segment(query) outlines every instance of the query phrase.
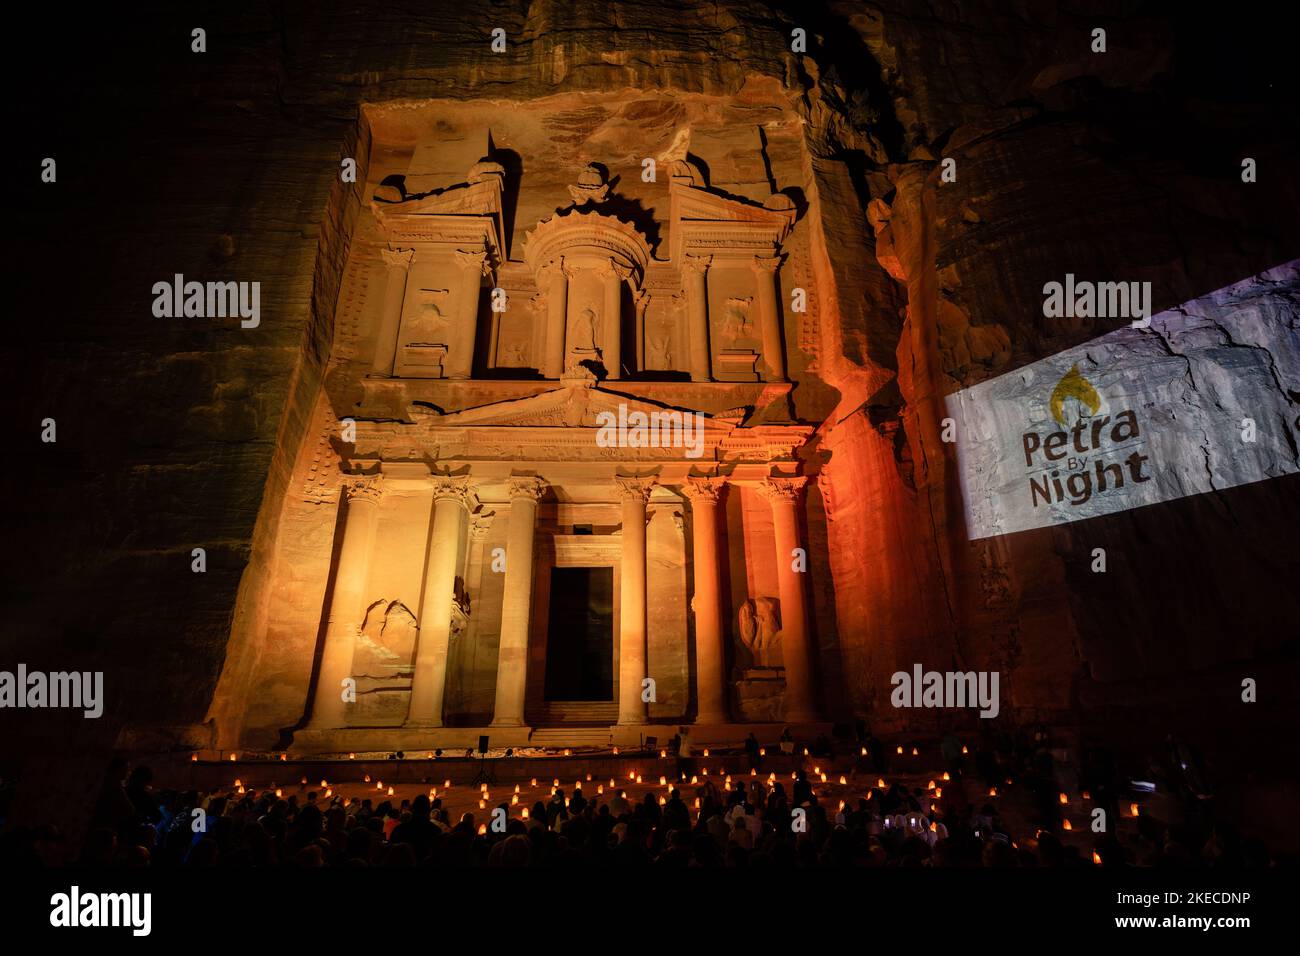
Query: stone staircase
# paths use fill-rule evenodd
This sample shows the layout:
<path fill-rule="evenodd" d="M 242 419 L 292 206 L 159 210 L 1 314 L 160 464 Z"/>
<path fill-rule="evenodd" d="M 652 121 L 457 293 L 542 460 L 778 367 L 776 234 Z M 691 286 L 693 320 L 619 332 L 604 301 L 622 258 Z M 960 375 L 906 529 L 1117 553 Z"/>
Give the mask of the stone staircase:
<path fill-rule="evenodd" d="M 529 741 L 530 746 L 554 748 L 569 747 L 598 747 L 603 748 L 609 746 L 610 734 L 608 726 L 583 727 L 579 726 L 564 726 L 560 727 L 544 727 L 534 730 Z"/>

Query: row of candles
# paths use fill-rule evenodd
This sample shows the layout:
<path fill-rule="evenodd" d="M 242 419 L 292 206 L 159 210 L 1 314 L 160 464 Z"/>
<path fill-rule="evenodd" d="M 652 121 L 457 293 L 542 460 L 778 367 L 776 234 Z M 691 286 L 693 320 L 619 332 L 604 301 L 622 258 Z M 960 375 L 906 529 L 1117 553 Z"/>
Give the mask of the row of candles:
<path fill-rule="evenodd" d="M 231 752 L 228 756 L 229 762 L 235 762 L 239 760 L 238 752 Z M 895 749 L 898 755 L 906 755 L 905 747 L 900 745 Z M 910 750 L 910 756 L 919 756 L 919 749 L 914 745 Z M 288 753 L 280 753 L 277 758 L 281 762 L 287 762 Z M 198 762 L 199 758 L 198 752 L 193 752 L 190 757 L 191 762 Z M 572 755 L 570 747 L 562 750 L 562 756 L 568 757 Z M 435 752 L 429 751 L 426 759 L 433 760 L 438 758 Z M 767 747 L 759 747 L 759 756 L 767 756 Z M 861 756 L 869 756 L 869 751 L 865 746 L 860 749 Z M 617 757 L 620 753 L 620 747 L 614 746 L 611 753 Z M 659 755 L 661 759 L 666 759 L 668 755 L 666 750 L 660 750 Z M 704 748 L 701 755 L 706 758 L 710 756 L 709 748 Z M 356 752 L 348 753 L 348 759 L 354 761 L 357 757 Z M 804 756 L 810 756 L 810 751 L 806 746 L 802 751 Z M 968 754 L 968 748 L 963 745 L 962 754 Z"/>

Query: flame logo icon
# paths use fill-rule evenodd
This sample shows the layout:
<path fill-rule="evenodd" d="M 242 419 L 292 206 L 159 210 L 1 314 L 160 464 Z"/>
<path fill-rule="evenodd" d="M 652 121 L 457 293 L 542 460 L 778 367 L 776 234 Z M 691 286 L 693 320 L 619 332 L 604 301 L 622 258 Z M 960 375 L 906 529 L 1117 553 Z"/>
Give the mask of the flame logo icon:
<path fill-rule="evenodd" d="M 1076 363 L 1059 381 L 1053 390 L 1050 400 L 1050 410 L 1053 417 L 1060 425 L 1065 426 L 1063 415 L 1063 405 L 1067 399 L 1073 398 L 1088 408 L 1089 415 L 1094 415 L 1101 406 L 1101 399 L 1094 387 L 1079 371 Z"/>

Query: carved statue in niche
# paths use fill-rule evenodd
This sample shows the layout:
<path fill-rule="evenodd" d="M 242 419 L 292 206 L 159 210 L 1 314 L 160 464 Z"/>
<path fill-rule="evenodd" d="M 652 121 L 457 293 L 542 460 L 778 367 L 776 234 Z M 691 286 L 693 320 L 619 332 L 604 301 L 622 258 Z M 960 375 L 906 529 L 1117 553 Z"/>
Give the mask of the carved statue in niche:
<path fill-rule="evenodd" d="M 723 340 L 728 344 L 733 344 L 742 339 L 749 338 L 751 329 L 749 313 L 751 298 L 728 298 L 720 331 Z"/>
<path fill-rule="evenodd" d="M 595 351 L 597 347 L 597 315 L 591 308 L 584 308 L 575 320 L 574 337 L 575 349 L 585 351 Z"/>
<path fill-rule="evenodd" d="M 467 587 L 463 578 L 457 575 L 454 582 L 454 596 L 450 626 L 450 641 L 454 642 L 468 627 L 471 608 L 470 599 Z"/>
<path fill-rule="evenodd" d="M 773 598 L 762 597 L 745 601 L 741 606 L 738 615 L 738 633 L 743 652 L 738 664 L 741 670 L 781 666 L 778 653 L 780 646 L 779 602 Z"/>
<path fill-rule="evenodd" d="M 668 321 L 661 321 L 655 324 L 655 329 L 649 340 L 651 350 L 650 363 L 651 367 L 659 369 L 670 369 L 672 365 L 671 345 L 672 329 L 672 323 Z"/>
<path fill-rule="evenodd" d="M 418 306 L 408 322 L 404 338 L 408 344 L 445 344 L 447 340 L 448 326 L 449 321 L 447 317 L 449 289 L 421 289 L 419 293 Z"/>
<path fill-rule="evenodd" d="M 353 658 L 353 674 L 359 677 L 364 676 L 379 678 L 391 677 L 411 664 L 418 625 L 414 615 L 401 601 L 381 599 L 368 608 L 354 647 Z"/>

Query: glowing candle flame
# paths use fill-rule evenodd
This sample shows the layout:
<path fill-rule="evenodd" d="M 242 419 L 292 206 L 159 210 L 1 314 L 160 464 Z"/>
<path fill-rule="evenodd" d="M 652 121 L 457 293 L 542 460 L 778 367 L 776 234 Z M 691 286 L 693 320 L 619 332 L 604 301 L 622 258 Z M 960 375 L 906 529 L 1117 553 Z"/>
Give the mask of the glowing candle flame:
<path fill-rule="evenodd" d="M 918 751 L 916 747 L 913 747 L 911 752 L 912 756 L 916 756 L 918 755 Z"/>
<path fill-rule="evenodd" d="M 598 795 L 603 795 L 605 789 L 603 784 L 598 785 L 597 791 Z"/>
<path fill-rule="evenodd" d="M 1139 804 L 1135 803 L 1132 803 L 1130 808 L 1132 817 L 1136 817 L 1139 816 Z"/>
<path fill-rule="evenodd" d="M 1068 804 L 1068 798 L 1066 793 L 1062 792 L 1059 795 L 1059 803 L 1064 805 Z"/>
<path fill-rule="evenodd" d="M 486 835 L 487 831 L 486 824 L 480 824 L 478 831 L 478 835 Z"/>
<path fill-rule="evenodd" d="M 905 752 L 904 751 L 902 746 L 898 746 L 897 749 L 897 754 L 901 755 Z"/>
<path fill-rule="evenodd" d="M 998 788 L 994 787 L 989 789 L 989 797 L 997 797 L 997 789 Z"/>
<path fill-rule="evenodd" d="M 237 754 L 231 752 L 230 759 L 231 762 L 235 762 L 237 759 Z"/>
<path fill-rule="evenodd" d="M 279 798 L 283 795 L 281 789 L 276 789 L 275 791 L 275 795 L 278 799 Z"/>
<path fill-rule="evenodd" d="M 883 778 L 878 778 L 877 784 L 877 788 L 883 789 L 887 786 Z"/>
<path fill-rule="evenodd" d="M 945 771 L 942 776 L 942 780 L 946 782 L 950 781 L 951 779 L 949 772 Z"/>
<path fill-rule="evenodd" d="M 1066 831 L 1072 830 L 1072 823 L 1067 819 L 1063 821 L 1063 829 L 1068 830 Z"/>
<path fill-rule="evenodd" d="M 386 792 L 388 796 L 394 796 L 394 788 L 391 786 L 389 786 Z"/>
<path fill-rule="evenodd" d="M 1095 865 L 1101 865 L 1102 859 L 1097 851 L 1094 850 L 1092 854 L 1092 860 Z"/>
<path fill-rule="evenodd" d="M 529 820 L 529 809 L 525 807 L 522 811 L 522 819 Z"/>
<path fill-rule="evenodd" d="M 241 780 L 237 778 L 234 783 L 235 787 L 240 788 L 242 788 L 242 784 Z"/>
<path fill-rule="evenodd" d="M 845 776 L 841 775 L 839 779 L 839 785 L 847 785 L 847 781 Z"/>
<path fill-rule="evenodd" d="M 198 757 L 197 753 L 193 753 L 192 755 L 191 753 L 191 762 L 197 762 L 198 758 Z"/>

